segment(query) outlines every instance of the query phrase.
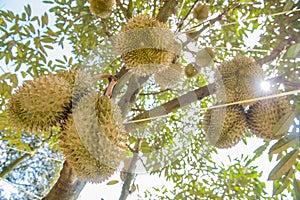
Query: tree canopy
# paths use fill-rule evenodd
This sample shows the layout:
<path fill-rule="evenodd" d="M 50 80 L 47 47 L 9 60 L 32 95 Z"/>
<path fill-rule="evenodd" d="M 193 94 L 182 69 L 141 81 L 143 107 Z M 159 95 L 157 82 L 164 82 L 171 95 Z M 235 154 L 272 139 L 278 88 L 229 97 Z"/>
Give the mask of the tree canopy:
<path fill-rule="evenodd" d="M 122 184 L 122 191 L 113 191 L 112 198 L 126 199 L 133 193 L 143 199 L 282 199 L 286 197 L 300 198 L 300 126 L 300 77 L 300 3 L 296 1 L 234 1 L 162 0 L 147 1 L 133 0 L 78 0 L 74 1 L 58 0 L 42 0 L 49 10 L 39 16 L 33 15 L 32 5 L 25 5 L 21 13 L 0 9 L 0 144 L 1 154 L 0 161 L 1 199 L 76 199 L 88 181 L 79 173 L 98 174 L 86 166 L 91 163 L 109 174 L 100 181 L 94 177 L 91 182 L 105 182 L 109 185 Z M 140 172 L 146 172 L 160 177 L 172 183 L 173 187 L 151 188 L 139 192 L 139 183 L 135 178 Z M 214 155 L 223 153 L 224 146 L 240 153 L 239 157 L 230 160 L 230 165 L 215 159 Z M 263 172 L 259 170 L 255 163 L 262 155 L 268 153 L 269 161 L 278 162 L 274 168 L 265 168 Z M 238 142 L 257 149 L 248 156 L 235 146 Z M 262 172 L 269 174 L 268 180 L 273 182 L 273 192 L 268 191 Z M 257 134 L 259 124 L 271 126 L 271 136 L 267 135 L 268 129 L 264 129 L 261 134 Z M 94 129 L 101 130 L 110 136 L 98 140 Z M 110 180 L 110 170 L 121 175 L 119 180 Z M 255 145 L 256 137 L 263 138 L 261 146 Z M 10 192 L 5 191 L 9 184 L 18 190 Z M 22 102 L 28 106 L 30 112 L 20 109 Z M 51 109 L 44 113 L 38 112 L 49 105 Z M 16 126 L 17 119 L 22 122 L 20 126 Z M 265 112 L 253 113 L 260 108 Z M 87 109 L 92 110 L 90 115 L 85 113 Z M 51 127 L 43 128 L 50 121 Z M 52 122 L 54 118 L 59 118 L 57 123 Z M 261 89 L 262 82 L 267 90 Z M 231 138 L 230 146 L 226 146 Z M 109 158 L 109 164 L 104 161 Z"/>

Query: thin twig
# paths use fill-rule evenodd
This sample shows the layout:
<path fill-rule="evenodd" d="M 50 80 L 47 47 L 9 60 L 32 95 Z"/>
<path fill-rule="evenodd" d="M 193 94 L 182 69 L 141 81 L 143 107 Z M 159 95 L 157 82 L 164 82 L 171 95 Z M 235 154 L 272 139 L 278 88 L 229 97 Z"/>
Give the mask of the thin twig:
<path fill-rule="evenodd" d="M 228 8 L 222 13 L 218 16 L 212 19 L 207 21 L 207 22 L 199 31 L 193 32 L 189 35 L 191 39 L 195 39 L 205 30 L 212 25 L 218 21 L 222 20 L 223 17 L 227 15 L 229 11 L 236 9 L 240 4 L 234 4 L 233 6 Z M 189 41 L 188 41 L 184 43 L 183 46 L 187 45 Z M 193 29 L 196 27 L 191 28 Z"/>
<path fill-rule="evenodd" d="M 152 18 L 155 18 L 156 10 L 157 4 L 157 0 L 154 0 L 154 2 L 152 14 Z"/>
<path fill-rule="evenodd" d="M 191 12 L 194 8 L 195 6 L 199 1 L 200 0 L 196 0 L 192 6 L 189 10 L 187 14 L 184 16 L 185 17 L 181 19 L 177 27 L 177 28 L 176 32 L 180 32 L 184 22 L 187 18 Z"/>
<path fill-rule="evenodd" d="M 123 5 L 120 1 L 121 0 L 116 0 L 116 3 L 119 8 L 120 8 L 124 15 L 127 21 L 129 18 L 131 18 L 130 13 L 129 15 L 128 11 Z"/>

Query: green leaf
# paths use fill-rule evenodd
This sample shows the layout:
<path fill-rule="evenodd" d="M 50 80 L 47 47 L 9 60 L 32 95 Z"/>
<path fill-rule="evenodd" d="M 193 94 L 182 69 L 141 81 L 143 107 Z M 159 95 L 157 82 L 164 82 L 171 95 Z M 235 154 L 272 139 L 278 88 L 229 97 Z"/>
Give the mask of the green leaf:
<path fill-rule="evenodd" d="M 276 154 L 281 153 L 281 152 L 286 150 L 290 147 L 295 144 L 299 141 L 299 134 L 295 133 L 296 134 L 291 134 L 286 136 L 278 141 L 270 148 L 269 153 L 270 154 Z"/>
<path fill-rule="evenodd" d="M 273 128 L 272 132 L 273 132 L 274 135 L 282 135 L 286 133 L 292 124 L 294 120 L 295 116 L 295 112 L 294 111 L 290 111 L 280 118 L 280 119 Z"/>
<path fill-rule="evenodd" d="M 31 14 L 31 9 L 30 5 L 26 5 L 28 6 L 25 6 L 25 10 L 27 15 L 28 15 L 28 18 L 30 18 Z"/>
<path fill-rule="evenodd" d="M 283 9 L 283 12 L 288 11 L 290 11 L 293 7 L 294 4 L 292 0 L 288 0 L 290 1 L 287 1 Z"/>
<path fill-rule="evenodd" d="M 112 180 L 110 181 L 105 185 L 114 185 L 118 183 L 120 181 L 116 180 Z"/>
<path fill-rule="evenodd" d="M 42 21 L 42 27 L 43 27 L 48 24 L 48 16 L 46 12 L 42 17 L 41 19 Z"/>
<path fill-rule="evenodd" d="M 299 54 L 300 50 L 300 43 L 296 43 L 296 44 L 291 45 L 287 52 L 286 53 L 286 57 L 289 58 L 294 58 Z"/>
<path fill-rule="evenodd" d="M 268 179 L 269 180 L 276 180 L 282 177 L 285 173 L 289 171 L 293 165 L 298 155 L 298 149 L 296 149 L 294 150 L 283 157 L 280 162 L 276 165 L 270 173 Z"/>
<path fill-rule="evenodd" d="M 43 3 L 48 4 L 53 4 L 55 2 L 52 1 L 44 0 Z"/>
<path fill-rule="evenodd" d="M 279 187 L 279 185 L 274 186 L 276 185 L 273 186 L 273 195 L 276 195 L 282 193 L 287 187 L 290 183 L 291 182 L 290 179 L 293 174 L 294 174 L 294 170 L 291 168 L 286 175 L 282 180 L 280 180 L 278 181 L 282 183 Z"/>

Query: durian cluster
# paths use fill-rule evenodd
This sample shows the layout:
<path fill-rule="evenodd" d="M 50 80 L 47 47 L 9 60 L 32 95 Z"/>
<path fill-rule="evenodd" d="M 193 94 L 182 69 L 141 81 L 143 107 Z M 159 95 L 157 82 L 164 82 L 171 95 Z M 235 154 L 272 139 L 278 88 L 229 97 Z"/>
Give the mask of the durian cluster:
<path fill-rule="evenodd" d="M 61 130 L 59 134 L 60 140 L 59 145 L 67 160 L 81 180 L 93 182 L 100 182 L 112 175 L 120 163 L 125 152 L 127 140 L 127 135 L 123 126 L 120 109 L 108 97 L 100 95 L 91 88 L 91 78 L 82 72 L 71 70 L 58 72 L 57 74 L 43 75 L 25 83 L 15 91 L 7 105 L 8 116 L 13 126 L 31 132 L 36 132 L 48 130 L 54 126 L 59 126 Z"/>
<path fill-rule="evenodd" d="M 89 10 L 90 8 L 91 13 L 97 17 L 101 18 L 105 18 L 109 17 L 113 10 L 113 8 L 115 5 L 115 0 L 89 0 L 90 4 Z"/>
<path fill-rule="evenodd" d="M 128 70 L 141 76 L 145 76 L 153 74 L 160 71 L 164 70 L 170 66 L 177 53 L 181 47 L 175 42 L 174 35 L 167 25 L 147 15 L 140 15 L 135 16 L 128 21 L 128 23 L 123 26 L 120 33 L 115 37 L 114 42 L 115 47 L 118 53 L 119 53 Z"/>
<path fill-rule="evenodd" d="M 264 99 L 253 102 L 241 103 L 236 105 L 221 107 L 210 109 L 205 113 L 202 126 L 207 138 L 210 143 L 218 148 L 230 148 L 239 142 L 244 136 L 245 132 L 249 129 L 255 136 L 265 139 L 272 139 L 270 140 L 280 139 L 286 133 L 292 122 L 292 120 L 289 121 L 286 116 L 288 116 L 292 113 L 288 99 L 285 97 L 273 97 L 275 98 Z M 265 95 L 260 88 L 260 85 L 263 80 L 264 76 L 262 69 L 251 59 L 244 56 L 239 56 L 230 61 L 223 62 L 218 69 L 221 76 L 216 85 L 217 89 L 221 90 L 221 82 L 223 81 L 224 92 L 221 97 L 227 97 L 223 104 L 235 102 L 264 96 Z M 276 129 L 277 125 L 282 123 L 286 125 L 284 130 L 280 129 L 279 134 Z M 277 94 L 271 90 L 267 95 Z"/>

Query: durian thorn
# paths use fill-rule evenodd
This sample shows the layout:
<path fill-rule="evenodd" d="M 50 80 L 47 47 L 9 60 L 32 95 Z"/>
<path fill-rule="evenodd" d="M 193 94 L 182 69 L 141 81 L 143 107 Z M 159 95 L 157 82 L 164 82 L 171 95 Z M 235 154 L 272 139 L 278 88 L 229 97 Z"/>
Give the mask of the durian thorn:
<path fill-rule="evenodd" d="M 105 74 L 100 74 L 93 77 L 92 76 L 92 80 L 93 82 L 101 79 L 106 79 L 104 78 L 109 79 L 113 77 L 113 76 L 107 73 L 103 73 Z"/>
<path fill-rule="evenodd" d="M 117 78 L 113 76 L 112 76 L 109 78 L 110 82 L 106 90 L 104 95 L 110 98 L 111 98 L 113 89 L 114 89 L 114 85 L 115 86 L 117 82 Z"/>

